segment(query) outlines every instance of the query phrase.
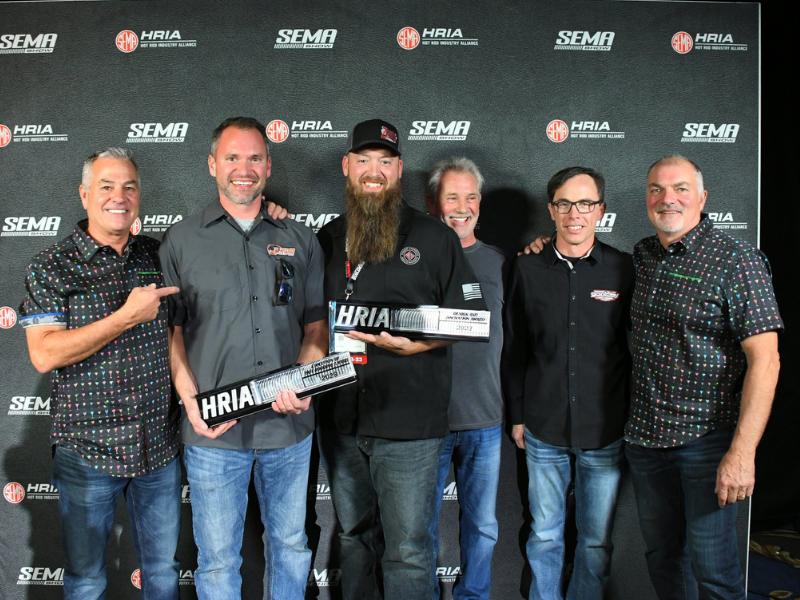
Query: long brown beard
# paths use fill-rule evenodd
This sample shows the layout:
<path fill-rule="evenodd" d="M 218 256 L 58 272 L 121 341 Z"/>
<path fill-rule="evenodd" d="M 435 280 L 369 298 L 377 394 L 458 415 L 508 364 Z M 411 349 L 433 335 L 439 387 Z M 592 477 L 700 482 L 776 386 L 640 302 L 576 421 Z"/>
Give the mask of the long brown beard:
<path fill-rule="evenodd" d="M 378 194 L 366 193 L 348 180 L 345 192 L 347 207 L 347 229 L 348 259 L 357 263 L 378 264 L 389 260 L 394 254 L 398 238 L 399 224 L 399 211 L 402 199 L 402 189 L 399 181 L 394 185 Z"/>

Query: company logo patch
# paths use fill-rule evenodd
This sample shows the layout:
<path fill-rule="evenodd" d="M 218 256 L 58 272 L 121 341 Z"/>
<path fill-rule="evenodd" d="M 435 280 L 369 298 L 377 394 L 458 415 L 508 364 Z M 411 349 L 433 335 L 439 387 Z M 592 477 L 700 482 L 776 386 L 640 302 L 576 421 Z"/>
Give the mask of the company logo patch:
<path fill-rule="evenodd" d="M 735 143 L 736 138 L 740 128 L 740 124 L 724 124 L 716 125 L 712 123 L 686 123 L 682 136 L 681 142 L 686 143 L 702 142 L 709 143 Z"/>
<path fill-rule="evenodd" d="M 732 213 L 712 212 L 714 213 L 708 213 L 709 219 L 713 222 L 715 229 L 732 230 L 742 230 L 747 229 L 748 225 L 746 222 L 735 222 Z"/>
<path fill-rule="evenodd" d="M 115 45 L 121 52 L 126 53 L 133 52 L 138 46 L 139 41 L 137 36 L 132 30 L 123 30 L 118 33 L 115 40 Z"/>
<path fill-rule="evenodd" d="M 6 217 L 0 233 L 0 237 L 25 237 L 56 236 L 60 227 L 61 217 L 54 216 L 44 217 L 25 216 L 21 217 Z"/>
<path fill-rule="evenodd" d="M 691 35 L 683 31 L 681 31 L 676 33 L 672 36 L 671 43 L 672 48 L 679 54 L 685 54 L 692 50 L 693 42 Z"/>
<path fill-rule="evenodd" d="M 416 29 L 412 27 L 404 27 L 397 33 L 397 42 L 404 50 L 411 50 L 415 48 L 419 45 L 421 37 Z"/>
<path fill-rule="evenodd" d="M 141 572 L 138 568 L 132 572 L 130 580 L 133 586 L 138 589 L 141 589 Z"/>
<path fill-rule="evenodd" d="M 291 216 L 296 221 L 303 224 L 312 229 L 315 233 L 318 232 L 320 228 L 339 216 L 339 213 L 322 213 L 316 216 L 310 213 L 297 213 Z"/>
<path fill-rule="evenodd" d="M 287 139 L 289 135 L 289 128 L 285 121 L 277 119 L 269 123 L 266 128 L 267 136 L 269 140 L 275 143 L 281 143 Z"/>
<path fill-rule="evenodd" d="M 267 247 L 268 254 L 272 256 L 294 256 L 296 249 L 292 247 L 293 248 L 285 248 L 277 244 L 269 244 Z"/>
<path fill-rule="evenodd" d="M 28 34 L 6 34 L 0 35 L 0 54 L 53 53 L 58 35 L 54 33 L 43 34 L 41 33 L 36 35 Z"/>
<path fill-rule="evenodd" d="M 13 396 L 9 407 L 8 416 L 49 416 L 50 412 L 50 398 L 43 399 L 37 396 Z"/>
<path fill-rule="evenodd" d="M 552 141 L 558 143 L 563 142 L 569 135 L 569 129 L 567 125 L 564 121 L 556 119 L 551 121 L 547 126 L 546 131 L 547 137 Z"/>
<path fill-rule="evenodd" d="M 12 138 L 11 134 L 11 130 L 6 126 L 0 123 L 0 147 L 5 147 L 10 143 Z"/>
<path fill-rule="evenodd" d="M 345 130 L 333 130 L 331 121 L 320 121 L 306 120 L 304 121 L 293 121 L 291 128 L 291 137 L 294 138 L 308 139 L 312 138 L 316 139 L 321 138 L 346 138 L 349 132 Z"/>
<path fill-rule="evenodd" d="M 409 265 L 413 265 L 419 262 L 421 256 L 419 250 L 413 247 L 406 247 L 401 250 L 400 255 L 401 260 L 404 264 Z"/>
<path fill-rule="evenodd" d="M 587 31 L 559 31 L 554 50 L 604 51 L 610 51 L 615 37 L 615 32 L 607 31 L 598 31 L 594 33 Z"/>
<path fill-rule="evenodd" d="M 475 282 L 475 283 L 462 284 L 462 289 L 464 296 L 464 300 L 470 300 L 482 298 L 482 293 L 480 283 Z"/>
<path fill-rule="evenodd" d="M 15 311 L 11 307 L 5 306 L 0 308 L 0 328 L 5 329 L 10 329 L 16 324 L 17 320 L 17 316 Z"/>
<path fill-rule="evenodd" d="M 63 568 L 58 568 L 52 569 L 48 567 L 22 567 L 18 576 L 17 585 L 63 585 Z"/>
<path fill-rule="evenodd" d="M 23 486 L 16 482 L 10 482 L 4 486 L 3 493 L 4 497 L 9 503 L 16 504 L 20 503 L 25 498 L 25 492 Z"/>
<path fill-rule="evenodd" d="M 595 227 L 595 232 L 606 233 L 612 232 L 614 224 L 616 220 L 617 214 L 608 212 L 604 214 L 601 220 L 599 220 Z"/>
<path fill-rule="evenodd" d="M 619 297 L 619 292 L 611 290 L 594 290 L 589 294 L 592 299 L 604 302 L 609 302 L 616 301 Z"/>
<path fill-rule="evenodd" d="M 389 141 L 393 143 L 397 143 L 397 136 L 395 132 L 391 130 L 384 126 L 381 126 L 381 138 Z"/>
<path fill-rule="evenodd" d="M 443 121 L 413 121 L 408 138 L 409 141 L 429 140 L 442 141 L 461 141 L 466 140 L 471 125 L 471 121 L 453 121 L 446 123 Z"/>
<path fill-rule="evenodd" d="M 339 585 L 341 578 L 341 569 L 335 568 L 321 569 L 311 568 L 307 581 L 307 587 L 315 585 L 319 587 L 331 587 Z"/>
<path fill-rule="evenodd" d="M 131 124 L 130 129 L 127 135 L 126 143 L 179 143 L 184 142 L 186 134 L 188 130 L 188 123 L 182 122 L 169 123 L 165 125 L 157 123 L 135 123 Z"/>
<path fill-rule="evenodd" d="M 309 29 L 280 29 L 274 45 L 272 49 L 332 49 L 338 32 L 336 29 L 319 29 L 313 32 Z"/>
<path fill-rule="evenodd" d="M 53 129 L 51 124 L 29 124 L 25 125 L 15 125 L 13 131 L 13 137 L 8 141 L 21 142 L 51 142 L 68 141 L 68 135 L 63 133 L 57 134 L 53 134 Z M 2 143 L 6 137 L 1 129 L 0 130 L 0 146 L 7 145 Z M 4 128 L 10 132 L 7 127 L 0 125 L 0 128 L 6 127 Z"/>

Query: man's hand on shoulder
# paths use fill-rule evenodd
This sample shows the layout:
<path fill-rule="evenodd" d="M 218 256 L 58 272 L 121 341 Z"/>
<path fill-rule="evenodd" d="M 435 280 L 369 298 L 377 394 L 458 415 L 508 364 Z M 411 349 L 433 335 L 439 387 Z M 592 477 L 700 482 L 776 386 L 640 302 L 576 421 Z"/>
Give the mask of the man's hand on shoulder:
<path fill-rule="evenodd" d="M 271 201 L 267 201 L 266 204 L 267 213 L 274 219 L 281 220 L 288 217 L 291 218 L 292 215 L 289 213 L 287 209 Z"/>
<path fill-rule="evenodd" d="M 539 236 L 532 242 L 524 248 L 522 252 L 518 252 L 518 256 L 525 254 L 539 254 L 544 248 L 544 246 L 552 240 L 552 237 L 543 236 Z"/>

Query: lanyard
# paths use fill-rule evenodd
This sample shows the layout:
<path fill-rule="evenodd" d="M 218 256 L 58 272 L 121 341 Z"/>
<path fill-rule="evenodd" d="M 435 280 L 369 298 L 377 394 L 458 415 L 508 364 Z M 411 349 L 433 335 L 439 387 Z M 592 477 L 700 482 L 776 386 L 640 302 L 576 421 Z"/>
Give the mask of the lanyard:
<path fill-rule="evenodd" d="M 356 266 L 355 270 L 351 270 L 351 264 L 350 260 L 346 258 L 345 263 L 345 274 L 347 279 L 345 291 L 345 300 L 349 300 L 354 290 L 354 284 L 365 264 L 364 260 Z M 348 240 L 346 239 L 345 250 L 347 253 L 349 244 Z"/>

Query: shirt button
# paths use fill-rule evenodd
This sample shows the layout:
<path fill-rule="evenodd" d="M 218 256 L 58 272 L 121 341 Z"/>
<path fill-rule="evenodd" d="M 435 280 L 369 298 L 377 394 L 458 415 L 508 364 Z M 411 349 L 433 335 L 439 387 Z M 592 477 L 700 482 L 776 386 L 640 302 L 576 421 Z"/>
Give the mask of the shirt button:
<path fill-rule="evenodd" d="M 259 300 L 258 299 L 258 296 L 255 296 L 255 295 L 251 298 L 255 301 Z"/>
<path fill-rule="evenodd" d="M 576 299 L 576 295 L 572 295 L 572 300 L 575 300 Z"/>
<path fill-rule="evenodd" d="M 246 236 L 245 239 L 246 241 L 250 241 L 250 240 L 249 236 Z"/>
<path fill-rule="evenodd" d="M 263 365 L 263 361 L 259 361 L 256 363 L 260 366 Z"/>
<path fill-rule="evenodd" d="M 571 326 L 575 326 L 576 324 L 575 322 L 571 322 L 570 324 Z"/>
<path fill-rule="evenodd" d="M 365 388 L 361 390 L 361 393 L 366 394 L 367 392 L 367 391 Z"/>
<path fill-rule="evenodd" d="M 575 351 L 575 347 L 571 347 L 570 349 L 571 351 Z"/>
<path fill-rule="evenodd" d="M 256 333 L 260 333 L 261 332 L 261 328 L 256 328 L 255 331 Z"/>
<path fill-rule="evenodd" d="M 253 265 L 249 265 L 249 269 L 252 270 L 254 270 L 254 266 Z"/>

